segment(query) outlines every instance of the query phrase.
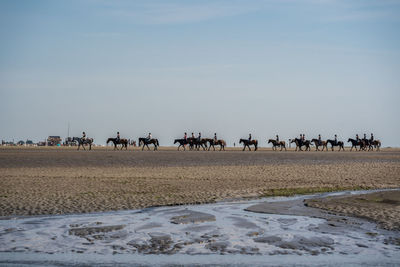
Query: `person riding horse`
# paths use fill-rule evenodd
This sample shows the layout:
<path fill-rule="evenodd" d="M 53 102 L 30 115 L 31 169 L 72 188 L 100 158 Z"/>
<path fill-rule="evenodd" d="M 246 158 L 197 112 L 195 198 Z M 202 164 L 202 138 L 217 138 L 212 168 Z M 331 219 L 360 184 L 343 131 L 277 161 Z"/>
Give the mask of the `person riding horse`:
<path fill-rule="evenodd" d="M 318 145 L 321 146 L 322 144 L 321 134 L 319 134 L 318 137 Z"/>
<path fill-rule="evenodd" d="M 335 133 L 334 137 L 334 141 L 335 145 L 338 145 L 337 136 Z"/>
<path fill-rule="evenodd" d="M 371 133 L 370 142 L 371 144 L 374 140 L 374 138 L 373 133 Z"/>
<path fill-rule="evenodd" d="M 83 131 L 81 140 L 83 143 L 86 139 L 86 133 L 84 132 Z"/>
<path fill-rule="evenodd" d="M 201 138 L 201 133 L 199 132 L 197 140 L 200 144 Z"/>
<path fill-rule="evenodd" d="M 217 135 L 218 134 L 214 133 L 214 143 L 217 143 L 218 138 L 217 140 Z"/>
<path fill-rule="evenodd" d="M 279 137 L 280 136 L 276 135 L 276 142 L 279 143 Z"/>
<path fill-rule="evenodd" d="M 151 133 L 149 133 L 146 139 L 148 139 L 145 141 L 149 142 L 152 138 L 152 137 Z"/>
<path fill-rule="evenodd" d="M 187 133 L 185 131 L 184 136 L 183 140 L 184 139 L 186 142 L 187 140 Z"/>
<path fill-rule="evenodd" d="M 252 140 L 252 136 L 250 132 L 248 140 L 251 141 Z"/>
<path fill-rule="evenodd" d="M 117 132 L 116 142 L 119 143 L 120 141 L 120 134 L 121 133 Z"/>

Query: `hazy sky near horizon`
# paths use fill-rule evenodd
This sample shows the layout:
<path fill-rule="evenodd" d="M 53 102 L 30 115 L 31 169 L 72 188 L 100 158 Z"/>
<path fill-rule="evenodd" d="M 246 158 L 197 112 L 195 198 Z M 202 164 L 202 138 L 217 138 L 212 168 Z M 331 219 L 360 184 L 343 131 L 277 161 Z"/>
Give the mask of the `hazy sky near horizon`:
<path fill-rule="evenodd" d="M 172 145 L 173 139 L 182 137 L 184 132 L 202 132 L 203 136 L 212 136 L 215 131 L 231 145 L 250 133 L 266 147 L 266 138 L 272 138 L 278 133 L 283 140 L 305 133 L 307 137 L 315 137 L 320 133 L 326 140 L 336 133 L 342 141 L 356 134 L 372 133 L 383 142 L 383 146 L 400 146 L 400 1 L 382 0 L 337 0 L 193 1 L 41 1 L 2 1 L 0 3 L 0 139 L 11 140 L 29 139 L 42 140 L 49 135 L 66 136 L 69 121 L 71 136 L 80 136 L 83 130 L 98 143 L 105 143 L 105 139 L 120 131 L 123 138 L 137 138 L 151 132 L 164 145 Z"/>

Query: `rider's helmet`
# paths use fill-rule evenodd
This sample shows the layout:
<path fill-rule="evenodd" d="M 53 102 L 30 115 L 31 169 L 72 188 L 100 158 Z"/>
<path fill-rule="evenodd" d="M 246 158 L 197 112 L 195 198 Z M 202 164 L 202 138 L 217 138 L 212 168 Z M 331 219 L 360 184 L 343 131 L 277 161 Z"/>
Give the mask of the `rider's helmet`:
<path fill-rule="evenodd" d="M 117 134 L 120 134 L 118 131 Z"/>
<path fill-rule="evenodd" d="M 85 134 L 85 132 L 82 133 Z"/>

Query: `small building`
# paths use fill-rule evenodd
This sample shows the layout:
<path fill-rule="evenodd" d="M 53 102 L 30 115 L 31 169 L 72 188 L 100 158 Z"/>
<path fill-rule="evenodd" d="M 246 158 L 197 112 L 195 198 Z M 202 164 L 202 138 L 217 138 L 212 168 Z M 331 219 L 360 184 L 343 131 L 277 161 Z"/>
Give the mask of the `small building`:
<path fill-rule="evenodd" d="M 56 146 L 61 144 L 62 140 L 60 136 L 49 136 L 47 139 L 47 145 L 50 146 Z"/>

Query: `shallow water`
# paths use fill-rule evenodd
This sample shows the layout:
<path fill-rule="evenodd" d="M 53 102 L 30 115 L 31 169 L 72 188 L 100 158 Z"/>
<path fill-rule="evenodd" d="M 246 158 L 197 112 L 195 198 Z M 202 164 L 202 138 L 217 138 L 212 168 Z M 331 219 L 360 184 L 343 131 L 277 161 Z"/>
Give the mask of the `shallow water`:
<path fill-rule="evenodd" d="M 299 216 L 255 213 L 244 210 L 250 206 L 267 201 L 271 203 L 286 200 L 300 200 L 314 196 L 302 196 L 287 198 L 273 198 L 248 201 L 225 202 L 214 204 L 151 208 L 150 209 L 73 215 L 22 217 L 0 221 L 0 264 L 11 265 L 115 265 L 160 265 L 164 264 L 215 265 L 333 265 L 341 264 L 354 265 L 400 265 L 400 246 L 392 240 L 400 237 L 399 233 L 386 231 L 377 229 L 375 224 L 360 220 L 342 218 L 335 220 L 305 216 Z M 361 192 L 343 192 L 324 195 L 353 194 Z"/>

